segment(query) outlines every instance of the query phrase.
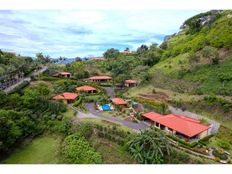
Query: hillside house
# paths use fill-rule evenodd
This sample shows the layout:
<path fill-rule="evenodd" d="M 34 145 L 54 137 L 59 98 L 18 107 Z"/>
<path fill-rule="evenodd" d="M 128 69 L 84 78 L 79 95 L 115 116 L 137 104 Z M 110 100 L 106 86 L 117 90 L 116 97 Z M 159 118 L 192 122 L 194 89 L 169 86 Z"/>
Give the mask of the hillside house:
<path fill-rule="evenodd" d="M 126 108 L 128 103 L 126 103 L 128 102 L 121 98 L 111 98 L 111 100 L 113 104 L 115 107 L 116 109 L 116 107 L 120 109 L 125 108 Z"/>
<path fill-rule="evenodd" d="M 86 86 L 81 86 L 76 88 L 76 91 L 79 92 L 84 91 L 82 92 L 91 93 L 96 93 L 97 91 L 98 90 L 94 87 L 85 85 Z"/>
<path fill-rule="evenodd" d="M 130 80 L 125 80 L 124 85 L 124 86 L 129 87 L 134 87 L 138 85 L 138 82 L 136 80 L 132 80 L 128 79 Z"/>
<path fill-rule="evenodd" d="M 92 82 L 101 82 L 99 83 L 110 82 L 112 79 L 112 77 L 108 76 L 93 76 L 87 79 Z"/>
<path fill-rule="evenodd" d="M 60 72 L 52 76 L 65 78 L 70 78 L 71 77 L 71 73 L 67 72 Z"/>
<path fill-rule="evenodd" d="M 59 95 L 54 96 L 53 99 L 56 100 L 63 100 L 67 102 L 68 104 L 71 103 L 75 102 L 79 96 L 78 94 L 67 92 L 65 92 Z"/>
<path fill-rule="evenodd" d="M 150 125 L 155 126 L 155 127 L 165 131 L 180 138 L 182 138 L 186 140 L 186 141 L 190 141 L 194 139 L 201 139 L 207 136 L 208 135 L 208 131 L 210 127 L 203 124 L 198 120 L 183 116 L 171 114 L 165 116 L 154 112 L 150 112 L 142 115 L 144 119 L 144 121 Z"/>

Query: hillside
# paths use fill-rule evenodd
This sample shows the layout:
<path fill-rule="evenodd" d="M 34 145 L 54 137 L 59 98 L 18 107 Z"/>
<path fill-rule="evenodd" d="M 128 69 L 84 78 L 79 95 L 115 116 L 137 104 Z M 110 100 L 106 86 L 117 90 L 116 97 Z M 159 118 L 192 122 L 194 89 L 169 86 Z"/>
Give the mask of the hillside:
<path fill-rule="evenodd" d="M 197 15 L 185 21 L 180 32 L 168 38 L 169 39 L 162 43 L 160 47 L 163 48 L 163 52 L 161 61 L 153 66 L 149 71 L 149 73 L 152 78 L 152 84 L 157 87 L 165 88 L 179 92 L 188 92 L 194 94 L 207 94 L 228 95 L 232 95 L 232 75 L 231 77 L 232 69 L 232 11 L 212 11 Z"/>

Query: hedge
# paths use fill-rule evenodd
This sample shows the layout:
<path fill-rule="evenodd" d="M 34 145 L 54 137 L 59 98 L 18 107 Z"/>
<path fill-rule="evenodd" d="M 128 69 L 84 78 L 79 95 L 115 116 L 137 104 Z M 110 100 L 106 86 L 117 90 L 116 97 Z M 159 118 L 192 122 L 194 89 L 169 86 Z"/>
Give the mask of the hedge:
<path fill-rule="evenodd" d="M 146 99 L 145 99 L 138 97 L 133 97 L 134 100 L 138 102 L 143 104 L 146 108 L 146 106 L 150 108 L 155 110 L 155 111 L 160 113 L 161 114 L 169 114 L 168 105 L 165 103 L 164 103 L 157 101 Z"/>
<path fill-rule="evenodd" d="M 189 148 L 194 148 L 197 144 L 198 146 L 198 142 L 189 143 L 183 140 L 171 135 L 167 135 L 168 137 L 176 141 L 185 146 Z"/>
<path fill-rule="evenodd" d="M 210 135 L 209 135 L 199 140 L 198 142 L 203 145 L 207 145 L 206 142 L 210 140 L 209 139 L 213 137 L 215 135 L 212 134 Z"/>
<path fill-rule="evenodd" d="M 73 105 L 74 106 L 76 107 L 77 106 L 81 103 L 82 99 L 83 98 L 79 97 L 78 100 L 75 101 Z"/>

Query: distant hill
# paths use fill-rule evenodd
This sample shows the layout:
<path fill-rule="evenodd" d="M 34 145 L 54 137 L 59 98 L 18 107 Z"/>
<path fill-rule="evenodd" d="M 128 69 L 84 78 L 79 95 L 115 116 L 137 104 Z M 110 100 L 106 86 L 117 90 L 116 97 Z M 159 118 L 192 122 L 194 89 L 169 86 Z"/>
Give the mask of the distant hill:
<path fill-rule="evenodd" d="M 53 60 L 57 61 L 56 64 L 69 64 L 74 62 L 75 60 L 75 58 L 69 58 L 61 59 L 61 60 L 58 58 L 53 58 Z"/>
<path fill-rule="evenodd" d="M 151 82 L 154 86 L 165 88 L 180 92 L 188 92 L 196 94 L 209 94 L 211 93 L 223 95 L 232 95 L 232 11 L 228 10 L 224 11 L 220 10 L 215 10 L 199 14 L 185 21 L 181 27 L 181 31 L 179 33 L 169 36 L 160 46 L 163 50 L 162 56 L 161 60 L 150 69 L 149 73 L 152 79 Z"/>

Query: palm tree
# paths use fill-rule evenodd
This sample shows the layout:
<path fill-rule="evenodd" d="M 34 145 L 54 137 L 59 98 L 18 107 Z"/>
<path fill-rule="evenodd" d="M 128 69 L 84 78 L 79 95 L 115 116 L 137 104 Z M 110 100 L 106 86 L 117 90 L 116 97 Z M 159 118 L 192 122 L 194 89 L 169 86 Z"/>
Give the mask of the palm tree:
<path fill-rule="evenodd" d="M 127 143 L 127 148 L 128 146 L 129 151 L 132 155 L 139 163 L 146 164 L 159 164 L 164 162 L 164 156 L 170 154 L 170 146 L 168 141 L 164 134 L 162 132 L 155 130 L 145 130 L 136 136 Z"/>

